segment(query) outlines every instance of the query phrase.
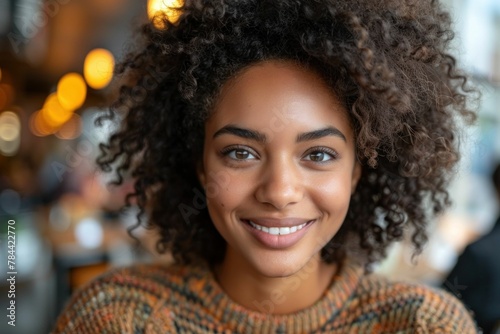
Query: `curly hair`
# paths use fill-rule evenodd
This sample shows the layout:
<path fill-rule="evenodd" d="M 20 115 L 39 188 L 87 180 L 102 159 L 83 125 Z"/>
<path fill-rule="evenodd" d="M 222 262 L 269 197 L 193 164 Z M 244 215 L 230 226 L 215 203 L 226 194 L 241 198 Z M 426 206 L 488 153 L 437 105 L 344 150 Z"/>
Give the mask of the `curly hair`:
<path fill-rule="evenodd" d="M 461 120 L 471 122 L 476 118 L 469 101 L 475 92 L 447 50 L 454 34 L 450 27 L 450 15 L 434 0 L 312 0 L 186 0 L 179 20 L 173 24 L 164 18 L 162 29 L 150 23 L 141 26 L 139 42 L 116 69 L 125 81 L 110 112 L 98 119 L 98 125 L 120 112 L 124 113 L 120 129 L 113 134 L 107 143 L 100 145 L 101 155 L 96 161 L 103 171 L 116 170 L 118 185 L 126 175 L 135 179 L 135 191 L 127 199 L 135 198 L 141 211 L 136 226 L 158 227 L 160 237 L 157 246 L 158 252 L 171 251 L 176 261 L 187 263 L 202 260 L 212 264 L 223 260 L 226 244 L 210 220 L 196 172 L 203 150 L 204 125 L 225 82 L 250 65 L 272 59 L 292 61 L 317 71 L 341 98 L 348 111 L 355 134 L 357 158 L 362 165 L 362 175 L 351 201 L 345 221 L 336 236 L 325 245 L 321 252 L 324 262 L 335 262 L 345 256 L 353 240 L 368 264 L 384 258 L 388 246 L 408 232 L 418 254 L 426 240 L 426 223 L 451 203 L 446 188 L 459 155 L 458 125 Z M 181 209 L 187 206 L 191 210 L 188 218 Z M 147 212 L 147 222 L 140 219 Z"/>

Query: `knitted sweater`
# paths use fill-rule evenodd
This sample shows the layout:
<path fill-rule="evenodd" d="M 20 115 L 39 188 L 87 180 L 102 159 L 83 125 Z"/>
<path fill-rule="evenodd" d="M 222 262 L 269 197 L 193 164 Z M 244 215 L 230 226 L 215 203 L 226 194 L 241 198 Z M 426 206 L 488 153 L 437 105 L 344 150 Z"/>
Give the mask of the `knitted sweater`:
<path fill-rule="evenodd" d="M 230 299 L 217 283 L 211 271 L 204 267 L 148 265 L 136 265 L 131 267 L 116 269 L 98 278 L 82 289 L 77 291 L 59 318 L 53 333 L 134 333 L 310 333 L 457 333 L 461 334 L 476 333 L 474 322 L 462 304 L 448 293 L 419 284 L 394 283 L 374 274 L 365 275 L 359 266 L 348 263 L 341 267 L 323 297 L 310 307 L 290 315 L 272 315 L 246 309 Z"/>

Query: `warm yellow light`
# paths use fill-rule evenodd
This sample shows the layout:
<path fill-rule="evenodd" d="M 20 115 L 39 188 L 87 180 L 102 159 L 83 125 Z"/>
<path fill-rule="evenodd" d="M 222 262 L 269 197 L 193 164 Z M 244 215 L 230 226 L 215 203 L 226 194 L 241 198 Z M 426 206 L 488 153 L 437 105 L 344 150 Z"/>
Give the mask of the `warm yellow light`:
<path fill-rule="evenodd" d="M 45 136 L 49 134 L 45 131 L 43 131 L 43 126 L 45 123 L 44 124 L 43 119 L 41 116 L 41 111 L 38 111 L 33 113 L 30 117 L 29 122 L 29 127 L 32 133 L 37 136 Z"/>
<path fill-rule="evenodd" d="M 148 16 L 155 26 L 156 28 L 160 29 L 164 28 L 164 26 L 162 18 L 164 17 L 172 23 L 176 23 L 180 17 L 182 12 L 179 8 L 183 7 L 184 0 L 148 0 Z"/>
<path fill-rule="evenodd" d="M 0 140 L 7 141 L 12 141 L 16 140 L 20 137 L 21 129 L 21 124 L 18 115 L 15 113 L 10 111 L 6 111 L 0 114 Z"/>
<path fill-rule="evenodd" d="M 62 126 L 55 134 L 59 139 L 64 139 L 68 140 L 77 138 L 81 133 L 82 125 L 82 121 L 80 116 L 76 114 L 74 114 L 71 119 Z"/>
<path fill-rule="evenodd" d="M 45 136 L 52 134 L 58 130 L 58 127 L 53 127 L 48 124 L 47 123 L 44 118 L 42 114 L 43 110 L 39 110 L 31 115 L 29 122 L 30 129 L 33 134 L 40 137 Z"/>
<path fill-rule="evenodd" d="M 65 109 L 60 103 L 56 93 L 51 93 L 48 97 L 42 109 L 42 115 L 46 123 L 51 127 L 58 127 L 60 126 L 70 119 L 73 114 L 72 110 Z"/>
<path fill-rule="evenodd" d="M 32 133 L 37 136 L 44 136 L 44 134 L 38 129 L 38 125 L 36 123 L 40 113 L 39 111 L 32 113 L 29 119 L 29 127 Z"/>
<path fill-rule="evenodd" d="M 95 89 L 101 89 L 107 86 L 110 82 L 112 80 L 114 68 L 115 63 L 114 58 L 111 52 L 105 49 L 93 49 L 86 57 L 84 63 L 84 76 L 86 81 L 89 86 Z"/>
<path fill-rule="evenodd" d="M 87 92 L 87 87 L 85 82 L 83 78 L 80 74 L 76 73 L 68 73 L 61 78 L 58 83 L 57 88 L 57 95 L 60 105 L 67 110 L 75 110 L 81 107 L 85 100 Z"/>

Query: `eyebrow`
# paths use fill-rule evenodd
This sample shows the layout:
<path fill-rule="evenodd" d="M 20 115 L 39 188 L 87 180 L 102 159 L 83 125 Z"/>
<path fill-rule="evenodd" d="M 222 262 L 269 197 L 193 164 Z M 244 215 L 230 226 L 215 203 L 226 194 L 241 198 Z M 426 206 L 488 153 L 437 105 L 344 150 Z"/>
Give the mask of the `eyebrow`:
<path fill-rule="evenodd" d="M 238 127 L 233 125 L 227 125 L 225 126 L 214 133 L 213 138 L 215 138 L 223 134 L 231 134 L 239 137 L 256 141 L 263 144 L 267 141 L 267 139 L 265 135 L 257 131 L 252 130 Z"/>
<path fill-rule="evenodd" d="M 299 134 L 296 139 L 297 142 L 300 142 L 313 140 L 321 138 L 328 136 L 335 136 L 340 138 L 345 142 L 347 142 L 346 136 L 338 129 L 334 127 L 330 126 L 325 128 L 308 132 Z"/>
<path fill-rule="evenodd" d="M 217 137 L 224 134 L 231 134 L 239 137 L 256 141 L 263 144 L 266 143 L 267 139 L 266 135 L 257 131 L 249 129 L 242 128 L 234 125 L 226 125 L 214 133 L 213 138 Z M 345 142 L 347 142 L 346 136 L 339 130 L 334 127 L 330 126 L 325 128 L 299 134 L 296 138 L 296 142 L 302 142 L 307 141 L 314 140 L 328 136 L 333 136 L 341 138 Z"/>

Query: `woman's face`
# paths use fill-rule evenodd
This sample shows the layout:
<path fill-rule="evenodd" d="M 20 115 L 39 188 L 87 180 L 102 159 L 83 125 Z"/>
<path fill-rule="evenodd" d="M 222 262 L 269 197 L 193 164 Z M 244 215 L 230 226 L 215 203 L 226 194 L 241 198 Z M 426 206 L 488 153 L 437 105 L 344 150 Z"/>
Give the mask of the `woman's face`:
<path fill-rule="evenodd" d="M 360 176 L 360 166 L 356 163 L 354 136 L 346 111 L 337 98 L 317 74 L 290 62 L 269 61 L 253 65 L 225 84 L 210 119 L 206 122 L 203 161 L 199 174 L 200 181 L 205 188 L 209 213 L 215 226 L 227 243 L 226 261 L 236 261 L 267 277 L 282 277 L 294 274 L 314 259 L 323 246 L 335 235 L 343 222 L 349 206 L 350 197 Z"/>

